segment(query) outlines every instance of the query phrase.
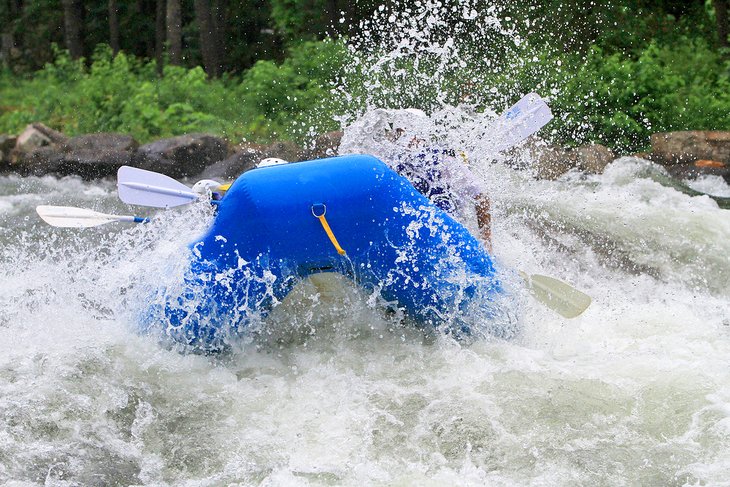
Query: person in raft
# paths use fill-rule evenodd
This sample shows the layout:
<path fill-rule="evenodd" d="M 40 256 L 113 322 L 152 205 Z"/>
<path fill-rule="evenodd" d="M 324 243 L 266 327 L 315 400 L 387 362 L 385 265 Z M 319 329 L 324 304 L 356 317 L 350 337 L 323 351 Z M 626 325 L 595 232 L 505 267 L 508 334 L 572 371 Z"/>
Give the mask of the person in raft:
<path fill-rule="evenodd" d="M 421 110 L 410 108 L 395 110 L 376 109 L 371 111 L 348 127 L 340 145 L 340 154 L 366 151 L 378 157 L 396 172 L 410 181 L 413 186 L 436 206 L 467 227 L 472 227 L 475 219 L 479 235 L 487 250 L 491 251 L 491 221 L 490 202 L 485 185 L 469 168 L 465 155 L 449 148 L 430 142 L 434 127 L 428 116 Z"/>
<path fill-rule="evenodd" d="M 353 127 L 358 139 L 354 152 L 363 152 L 363 148 L 377 156 L 393 170 L 410 181 L 413 186 L 436 206 L 463 224 L 473 219 L 470 212 L 475 213 L 480 236 L 487 249 L 491 252 L 491 224 L 490 201 L 486 195 L 486 188 L 471 171 L 463 154 L 458 154 L 452 149 L 427 144 L 426 140 L 430 119 L 422 110 L 410 108 L 399 110 L 374 110 L 365 117 L 365 130 L 369 131 L 369 137 L 362 137 L 361 131 L 364 127 L 357 127 L 358 121 Z M 266 167 L 288 162 L 277 158 L 268 158 L 261 161 L 256 167 Z M 346 146 L 347 132 L 339 152 Z M 464 202 L 473 202 L 473 209 L 466 206 Z M 360 142 L 369 140 L 375 144 L 365 143 L 363 147 Z"/>

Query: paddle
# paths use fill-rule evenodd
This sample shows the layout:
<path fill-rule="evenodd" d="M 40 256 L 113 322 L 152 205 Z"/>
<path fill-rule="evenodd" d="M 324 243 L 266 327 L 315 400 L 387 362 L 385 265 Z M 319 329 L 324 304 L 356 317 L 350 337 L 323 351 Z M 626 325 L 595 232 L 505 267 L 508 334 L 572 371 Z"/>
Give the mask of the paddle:
<path fill-rule="evenodd" d="M 483 132 L 484 138 L 478 138 L 485 141 L 482 145 L 486 149 L 493 152 L 501 152 L 512 147 L 538 131 L 554 117 L 549 107 L 537 93 L 531 93 L 521 98 L 518 102 L 507 110 Z"/>
<path fill-rule="evenodd" d="M 124 203 L 161 208 L 168 208 L 190 203 L 199 199 L 201 195 L 194 192 L 190 188 L 170 177 L 154 172 L 122 165 L 118 171 L 118 192 L 120 198 Z"/>
<path fill-rule="evenodd" d="M 557 279 L 538 274 L 528 275 L 522 271 L 518 272 L 525 282 L 530 293 L 540 302 L 549 308 L 566 318 L 572 318 L 576 317 L 585 311 L 591 303 L 591 299 L 588 295 Z"/>
<path fill-rule="evenodd" d="M 36 211 L 43 220 L 49 224 L 56 227 L 73 228 L 81 228 L 97 226 L 116 221 L 139 223 L 147 223 L 150 219 L 133 216 L 113 215 L 101 213 L 91 210 L 73 207 L 61 206 L 52 206 L 42 205 L 36 207 Z"/>

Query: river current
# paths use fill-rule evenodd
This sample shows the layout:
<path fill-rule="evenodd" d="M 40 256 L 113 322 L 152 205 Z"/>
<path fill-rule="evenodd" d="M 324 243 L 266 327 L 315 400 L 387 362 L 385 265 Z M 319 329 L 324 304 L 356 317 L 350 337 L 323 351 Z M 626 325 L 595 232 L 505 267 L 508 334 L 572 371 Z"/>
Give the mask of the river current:
<path fill-rule="evenodd" d="M 520 337 L 509 341 L 486 338 L 467 344 L 400 325 L 352 287 L 336 285 L 325 295 L 305 283 L 264 324 L 268 331 L 246 339 L 232 352 L 217 356 L 186 354 L 160 345 L 154 336 L 138 335 L 133 313 L 142 306 L 137 289 L 165 280 L 185 263 L 185 244 L 210 223 L 212 211 L 203 204 L 158 213 L 150 225 L 110 224 L 90 229 L 53 229 L 33 213 L 38 204 L 61 204 L 125 214 L 136 210 L 118 202 L 113 181 L 84 182 L 76 178 L 0 176 L 0 332 L 0 482 L 12 485 L 570 485 L 726 485 L 730 472 L 730 247 L 730 214 L 706 196 L 691 197 L 653 181 L 646 161 L 624 157 L 613 162 L 602 175 L 569 174 L 556 181 L 541 181 L 499 164 L 483 164 L 481 173 L 492 194 L 494 211 L 494 253 L 500 266 L 559 277 L 589 294 L 594 304 L 580 317 L 567 321 L 525 295 L 520 301 Z M 693 184 L 720 194 L 730 189 L 721 180 L 709 178 Z"/>
<path fill-rule="evenodd" d="M 568 321 L 546 308 L 511 283 L 520 334 L 512 340 L 484 337 L 466 343 L 404 325 L 347 282 L 332 282 L 325 293 L 304 282 L 258 329 L 226 353 L 207 356 L 182 352 L 160 343 L 156 336 L 139 334 L 136 319 L 151 289 L 177 281 L 187 262 L 187 243 L 209 226 L 214 212 L 204 203 L 156 213 L 120 204 L 113 181 L 85 182 L 77 178 L 0 176 L 0 485 L 107 485 L 268 486 L 369 485 L 730 485 L 730 213 L 707 196 L 689 196 L 659 183 L 667 178 L 657 166 L 637 158 L 617 158 L 600 176 L 571 172 L 554 181 L 535 179 L 529 170 L 513 170 L 482 148 L 478 119 L 469 131 L 460 108 L 444 110 L 441 139 L 469 154 L 472 167 L 487 187 L 492 202 L 494 255 L 499 268 L 556 276 L 590 295 L 594 302 L 582 316 Z M 405 2 L 401 14 L 382 7 L 349 46 L 362 55 L 351 65 L 365 85 L 340 87 L 341 98 L 355 106 L 419 106 L 431 112 L 463 101 L 500 111 L 528 90 L 555 97 L 559 90 L 532 85 L 504 92 L 494 86 L 490 104 L 447 89 L 456 76 L 469 86 L 489 86 L 489 74 L 499 71 L 507 81 L 530 65 L 524 41 L 493 6 L 485 10 L 472 0 L 462 0 L 456 11 L 437 0 Z M 42 223 L 33 209 L 41 204 L 78 206 L 108 213 L 152 215 L 150 225 L 110 224 L 88 229 L 57 229 Z M 699 191 L 730 197 L 730 187 L 718 178 L 707 177 L 690 184 Z M 347 152 L 378 152 L 357 136 Z M 506 51 L 507 65 L 484 55 L 489 49 Z M 529 168 L 535 162 L 526 154 L 520 164 Z"/>

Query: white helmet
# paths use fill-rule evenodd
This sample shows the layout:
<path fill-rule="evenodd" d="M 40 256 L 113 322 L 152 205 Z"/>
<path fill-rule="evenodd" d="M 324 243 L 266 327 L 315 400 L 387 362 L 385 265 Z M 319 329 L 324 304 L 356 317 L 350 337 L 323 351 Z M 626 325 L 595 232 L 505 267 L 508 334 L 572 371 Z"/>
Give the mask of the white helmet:
<path fill-rule="evenodd" d="M 279 158 L 270 157 L 262 160 L 255 167 L 260 168 L 274 166 L 283 164 L 287 164 L 289 162 Z"/>
<path fill-rule="evenodd" d="M 201 180 L 195 183 L 192 188 L 193 192 L 200 195 L 206 195 L 210 192 L 212 193 L 220 187 L 222 183 L 214 180 L 204 179 L 206 180 Z"/>

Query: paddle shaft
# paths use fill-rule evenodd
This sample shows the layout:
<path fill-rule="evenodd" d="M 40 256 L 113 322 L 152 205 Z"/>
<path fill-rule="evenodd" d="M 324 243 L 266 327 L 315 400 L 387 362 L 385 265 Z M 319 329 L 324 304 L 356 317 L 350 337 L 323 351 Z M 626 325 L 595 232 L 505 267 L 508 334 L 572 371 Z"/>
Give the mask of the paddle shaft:
<path fill-rule="evenodd" d="M 133 182 L 121 182 L 120 185 L 139 190 L 163 195 L 184 197 L 193 200 L 199 198 L 197 194 L 192 192 L 146 184 Z"/>

